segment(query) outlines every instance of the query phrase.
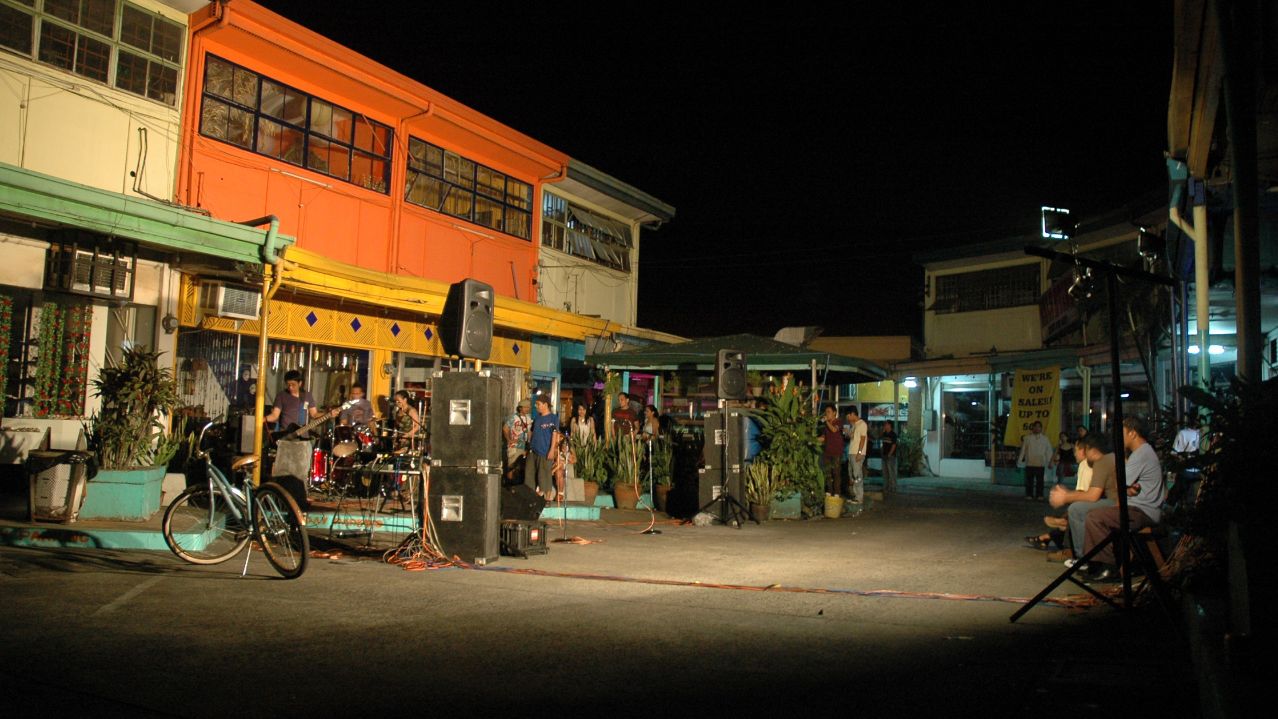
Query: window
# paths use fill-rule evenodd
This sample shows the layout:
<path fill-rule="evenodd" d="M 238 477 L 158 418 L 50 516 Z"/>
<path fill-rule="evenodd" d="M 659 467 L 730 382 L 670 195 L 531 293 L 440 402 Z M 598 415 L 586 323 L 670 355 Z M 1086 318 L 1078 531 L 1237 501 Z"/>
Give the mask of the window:
<path fill-rule="evenodd" d="M 213 56 L 206 61 L 200 124 L 200 134 L 270 157 L 299 166 L 384 194 L 388 192 L 391 163 L 392 130 L 387 126 Z"/>
<path fill-rule="evenodd" d="M 630 228 L 625 224 L 605 217 L 572 204 L 549 192 L 543 192 L 543 222 L 542 245 L 627 273 L 630 269 Z"/>
<path fill-rule="evenodd" d="M 405 195 L 406 201 L 527 240 L 531 239 L 532 186 L 449 151 L 416 138 L 409 138 L 409 166 Z"/>
<path fill-rule="evenodd" d="M 937 276 L 935 280 L 937 297 L 929 309 L 940 314 L 988 310 L 1037 304 L 1040 294 L 1040 265 L 1037 263 L 1013 267 Z"/>
<path fill-rule="evenodd" d="M 176 106 L 178 78 L 186 29 L 184 25 L 120 0 L 0 0 L 0 47 L 89 79 L 113 85 L 122 90 L 172 106 Z"/>

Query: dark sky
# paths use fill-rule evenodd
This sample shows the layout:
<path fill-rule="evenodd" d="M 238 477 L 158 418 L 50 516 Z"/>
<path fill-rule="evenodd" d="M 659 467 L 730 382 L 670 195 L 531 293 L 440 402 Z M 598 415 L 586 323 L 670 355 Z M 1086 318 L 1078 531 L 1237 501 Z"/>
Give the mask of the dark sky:
<path fill-rule="evenodd" d="M 529 3 L 348 3 L 344 5 L 264 0 L 264 5 L 677 207 L 676 220 L 642 237 L 639 324 L 692 337 L 747 332 L 771 336 L 782 325 L 821 325 L 828 334 L 919 334 L 922 272 L 908 260 L 913 252 L 1035 232 L 1040 204 L 1060 204 L 1083 216 L 1111 210 L 1164 183 L 1167 102 L 1171 63 L 1171 2 L 955 3 L 966 8 L 865 8 L 857 2 L 836 8 L 787 3 L 747 11 L 742 4 L 654 2 L 592 5 Z"/>

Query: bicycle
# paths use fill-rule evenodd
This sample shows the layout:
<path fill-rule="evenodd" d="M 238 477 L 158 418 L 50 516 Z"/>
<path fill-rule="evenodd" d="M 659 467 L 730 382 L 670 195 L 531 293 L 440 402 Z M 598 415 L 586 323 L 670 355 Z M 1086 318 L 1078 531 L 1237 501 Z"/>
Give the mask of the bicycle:
<path fill-rule="evenodd" d="M 306 570 L 309 556 L 309 543 L 304 518 L 295 500 L 279 484 L 267 482 L 254 489 L 251 481 L 243 481 L 243 489 L 234 486 L 214 464 L 203 446 L 204 435 L 216 420 L 204 426 L 195 445 L 195 459 L 205 461 L 207 483 L 191 486 L 178 496 L 165 511 L 162 522 L 163 535 L 166 543 L 176 556 L 192 564 L 211 565 L 227 561 L 245 549 L 252 539 L 259 542 L 268 561 L 285 579 L 297 578 Z M 247 455 L 236 458 L 231 471 L 238 474 L 248 471 L 260 458 L 256 455 Z M 246 575 L 250 553 L 246 555 L 241 577 Z"/>

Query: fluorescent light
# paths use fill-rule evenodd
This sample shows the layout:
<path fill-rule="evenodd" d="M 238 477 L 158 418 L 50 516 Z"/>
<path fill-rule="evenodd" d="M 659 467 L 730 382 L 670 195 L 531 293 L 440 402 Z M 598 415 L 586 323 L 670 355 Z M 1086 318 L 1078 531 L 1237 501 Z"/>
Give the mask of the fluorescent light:
<path fill-rule="evenodd" d="M 1224 354 L 1225 350 L 1224 346 L 1218 345 L 1210 345 L 1208 349 L 1209 354 L 1214 355 L 1219 355 Z"/>
<path fill-rule="evenodd" d="M 1187 349 L 1188 354 L 1196 355 L 1200 353 L 1200 349 L 1198 345 L 1190 345 Z"/>
<path fill-rule="evenodd" d="M 903 384 L 906 388 L 912 389 L 917 387 L 918 385 L 917 379 L 914 377 L 905 377 Z"/>
<path fill-rule="evenodd" d="M 1128 399 L 1131 395 L 1127 392 L 1124 392 L 1120 394 L 1120 398 L 1124 399 Z"/>

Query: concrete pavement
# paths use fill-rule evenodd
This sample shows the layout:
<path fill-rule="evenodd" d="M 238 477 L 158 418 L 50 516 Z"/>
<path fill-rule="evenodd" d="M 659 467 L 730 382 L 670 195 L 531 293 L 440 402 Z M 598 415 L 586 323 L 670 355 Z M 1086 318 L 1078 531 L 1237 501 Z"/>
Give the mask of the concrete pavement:
<path fill-rule="evenodd" d="M 850 519 L 751 524 L 742 529 L 657 524 L 662 535 L 641 535 L 647 514 L 609 511 L 601 523 L 569 523 L 565 532 L 597 543 L 553 545 L 548 555 L 527 560 L 504 558 L 491 569 L 412 572 L 350 555 L 317 560 L 299 581 L 276 580 L 260 554 L 251 558 L 249 578 L 239 579 L 237 562 L 210 568 L 187 566 L 163 552 L 0 548 L 0 585 L 6 607 L 0 621 L 0 711 L 7 713 L 204 716 L 413 711 L 492 716 L 494 712 L 587 711 L 626 716 L 665 712 L 758 715 L 785 711 L 832 715 L 906 716 L 938 712 L 991 716 L 1088 715 L 1126 711 L 1192 717 L 1196 703 L 1187 650 L 1158 611 L 1075 610 L 1043 604 L 1012 625 L 1007 616 L 1061 571 L 1019 540 L 1040 526 L 1043 507 L 1020 500 L 1017 489 L 906 479 L 906 491 Z M 577 574 L 627 578 L 624 582 L 566 576 Z M 982 600 L 941 599 L 938 595 L 976 595 Z M 513 572 L 543 569 L 550 577 Z"/>

